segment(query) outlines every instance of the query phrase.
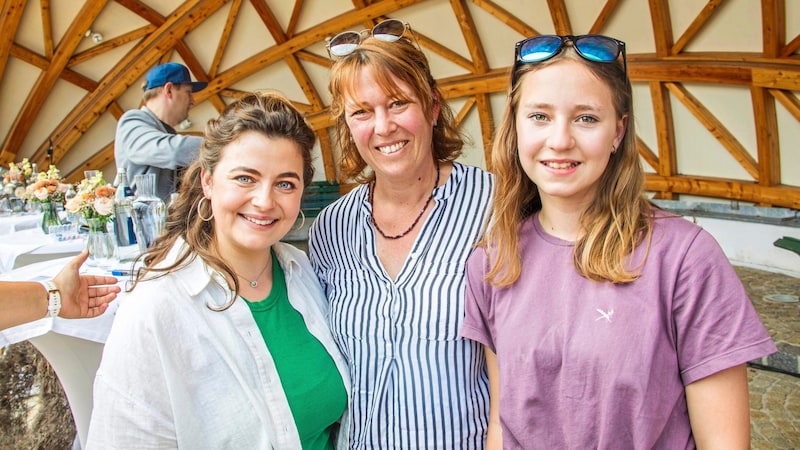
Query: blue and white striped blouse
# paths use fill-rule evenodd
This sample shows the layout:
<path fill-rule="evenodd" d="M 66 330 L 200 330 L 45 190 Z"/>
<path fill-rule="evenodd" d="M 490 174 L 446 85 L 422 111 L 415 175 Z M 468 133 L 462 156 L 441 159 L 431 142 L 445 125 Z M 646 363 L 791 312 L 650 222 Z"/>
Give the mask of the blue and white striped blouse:
<path fill-rule="evenodd" d="M 351 447 L 358 449 L 483 449 L 488 419 L 489 389 L 482 346 L 458 336 L 464 316 L 465 262 L 482 230 L 491 199 L 493 176 L 480 169 L 455 163 L 447 183 L 434 190 L 435 205 L 425 222 L 403 268 L 394 281 L 385 274 L 377 255 L 375 232 L 371 225 L 367 185 L 359 186 L 323 211 L 309 232 L 309 255 L 330 303 L 330 323 L 334 338 L 348 361 L 351 372 Z"/>

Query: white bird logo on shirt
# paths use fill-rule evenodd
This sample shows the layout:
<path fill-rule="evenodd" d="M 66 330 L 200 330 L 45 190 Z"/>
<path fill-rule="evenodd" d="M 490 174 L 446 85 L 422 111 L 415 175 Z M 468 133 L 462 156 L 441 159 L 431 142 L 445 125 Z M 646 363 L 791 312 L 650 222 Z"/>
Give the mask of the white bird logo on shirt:
<path fill-rule="evenodd" d="M 615 310 L 611 309 L 607 312 L 604 311 L 599 308 L 595 310 L 600 313 L 600 316 L 596 318 L 596 322 L 598 320 L 604 319 L 608 321 L 610 323 L 613 316 Z"/>

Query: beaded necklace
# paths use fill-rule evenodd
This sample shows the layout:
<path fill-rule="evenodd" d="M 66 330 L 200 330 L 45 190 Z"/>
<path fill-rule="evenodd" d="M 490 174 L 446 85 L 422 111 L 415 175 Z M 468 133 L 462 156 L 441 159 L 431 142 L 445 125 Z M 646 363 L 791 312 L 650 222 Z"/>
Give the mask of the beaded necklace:
<path fill-rule="evenodd" d="M 412 230 L 417 224 L 426 210 L 428 206 L 433 199 L 434 195 L 432 194 L 438 185 L 440 177 L 440 168 L 437 163 L 437 176 L 431 193 L 423 207 L 416 218 L 408 229 L 397 235 L 391 236 L 388 235 L 383 232 L 377 223 L 372 212 L 374 208 L 373 202 L 374 188 L 375 183 L 373 180 L 369 191 L 368 200 L 371 208 L 370 215 L 370 219 L 372 224 L 378 233 L 385 239 L 394 240 L 402 238 Z"/>

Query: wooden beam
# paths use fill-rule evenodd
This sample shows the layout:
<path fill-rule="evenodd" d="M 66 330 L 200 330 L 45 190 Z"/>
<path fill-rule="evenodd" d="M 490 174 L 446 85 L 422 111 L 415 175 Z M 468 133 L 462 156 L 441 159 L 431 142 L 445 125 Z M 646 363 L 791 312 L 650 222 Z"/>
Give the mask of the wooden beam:
<path fill-rule="evenodd" d="M 298 59 L 294 54 L 287 54 L 284 59 L 295 77 L 302 90 L 314 109 L 319 110 L 325 106 L 316 88 L 307 73 Z M 277 44 L 283 44 L 289 39 L 281 28 L 279 23 L 273 12 L 267 5 L 264 0 L 250 0 L 265 25 Z"/>
<path fill-rule="evenodd" d="M 758 160 L 759 184 L 769 186 L 781 184 L 781 170 L 780 147 L 777 134 L 778 128 L 776 108 L 774 99 L 765 88 L 753 86 L 751 90 L 754 116 L 756 134 Z"/>
<path fill-rule="evenodd" d="M 67 67 L 71 67 L 75 66 L 128 43 L 142 38 L 155 31 L 156 27 L 152 25 L 146 25 L 137 29 L 116 37 L 79 53 L 74 54 L 68 61 Z"/>
<path fill-rule="evenodd" d="M 66 68 L 70 58 L 84 37 L 85 32 L 91 25 L 103 9 L 108 0 L 99 0 L 85 3 L 68 28 L 53 55 L 46 69 L 40 74 L 13 123 L 0 150 L 0 160 L 9 157 L 3 155 L 16 155 L 41 110 L 53 87 L 60 77 L 61 71 Z"/>
<path fill-rule="evenodd" d="M 712 17 L 724 0 L 709 0 L 697 16 L 672 47 L 670 54 L 675 55 L 681 53 L 687 44 L 699 33 Z"/>
<path fill-rule="evenodd" d="M 451 7 L 453 10 L 468 49 L 470 53 L 475 72 L 480 73 L 484 73 L 488 71 L 489 67 L 481 40 L 477 33 L 476 26 L 465 0 L 450 0 Z"/>
<path fill-rule="evenodd" d="M 315 133 L 320 144 L 320 147 L 325 175 L 326 181 L 338 181 L 338 176 L 335 163 L 331 141 L 327 128 L 323 128 L 315 131 Z"/>
<path fill-rule="evenodd" d="M 775 89 L 796 90 L 800 90 L 800 68 L 795 69 L 791 68 L 780 69 L 762 68 L 752 68 L 752 84 L 755 86 Z"/>
<path fill-rule="evenodd" d="M 476 103 L 476 99 L 473 95 L 473 97 L 469 97 L 462 107 L 454 117 L 454 124 L 456 127 L 460 127 L 462 123 L 466 116 L 472 108 Z"/>
<path fill-rule="evenodd" d="M 604 30 L 607 23 L 611 18 L 615 9 L 619 3 L 619 0 L 607 0 L 603 8 L 595 20 L 588 33 L 589 34 L 602 34 L 603 29 Z"/>
<path fill-rule="evenodd" d="M 488 94 L 480 94 L 475 96 L 479 118 L 482 139 L 482 143 L 484 151 L 484 162 L 488 170 L 491 170 L 491 157 L 492 147 L 491 143 L 494 130 L 494 124 L 493 115 L 491 107 L 490 99 Z"/>
<path fill-rule="evenodd" d="M 563 35 L 571 35 L 573 33 L 567 8 L 564 0 L 547 0 L 548 7 L 553 23 L 556 34 Z"/>
<path fill-rule="evenodd" d="M 50 5 L 49 0 L 40 0 L 40 8 L 42 23 L 42 34 L 45 57 L 50 58 L 54 55 L 54 44 L 52 30 L 52 21 L 50 13 Z"/>
<path fill-rule="evenodd" d="M 787 91 L 783 91 L 775 89 L 770 89 L 769 91 L 771 95 L 783 105 L 795 119 L 800 122 L 800 101 L 796 96 L 791 93 Z"/>
<path fill-rule="evenodd" d="M 188 46 L 181 38 L 175 42 L 169 52 L 164 51 L 164 57 L 158 60 L 158 64 L 162 64 L 170 60 L 169 53 L 173 50 L 177 52 L 183 60 L 183 62 L 198 81 L 208 82 L 209 78 L 202 65 Z M 155 26 L 160 27 L 164 24 L 166 20 L 162 15 L 152 8 L 137 0 L 115 0 L 121 5 L 127 8 Z M 219 98 L 211 98 L 209 100 L 219 111 L 224 102 Z M 206 19 L 204 16 L 201 21 Z"/>
<path fill-rule="evenodd" d="M 657 171 L 659 167 L 659 163 L 657 155 L 653 151 L 638 135 L 635 138 L 637 151 L 640 155 L 645 161 L 652 169 Z"/>
<path fill-rule="evenodd" d="M 199 25 L 224 4 L 226 0 L 187 0 L 171 14 L 159 29 L 140 43 L 106 74 L 97 89 L 85 96 L 77 106 L 54 130 L 55 161 L 59 160 L 63 155 L 103 113 L 111 102 L 115 100 L 137 79 L 157 61 L 159 57 L 172 49 L 184 35 Z M 31 159 L 35 161 L 44 158 L 47 146 L 42 144 Z"/>
<path fill-rule="evenodd" d="M 673 83 L 665 83 L 666 86 L 674 96 L 680 100 L 684 105 L 698 120 L 722 145 L 734 158 L 755 180 L 759 180 L 759 171 L 755 160 L 735 137 L 703 104 L 686 89 L 681 85 Z"/>
<path fill-rule="evenodd" d="M 786 15 L 785 0 L 761 0 L 762 37 L 763 49 L 764 55 L 768 57 L 778 57 L 782 52 L 786 36 Z"/>
<path fill-rule="evenodd" d="M 302 0 L 295 0 L 291 16 L 286 28 L 286 33 L 287 37 L 291 38 L 295 34 L 297 27 L 298 20 L 303 7 L 304 1 Z"/>
<path fill-rule="evenodd" d="M 278 60 L 283 59 L 285 55 L 305 48 L 330 36 L 356 24 L 397 10 L 418 3 L 423 0 L 385 0 L 378 3 L 334 17 L 310 29 L 297 34 L 282 44 L 276 45 L 253 55 L 245 61 L 238 64 L 221 73 L 214 79 L 209 82 L 209 86 L 197 95 L 199 101 L 217 92 L 246 78 Z"/>
<path fill-rule="evenodd" d="M 26 0 L 4 0 L 2 4 L 2 9 L 0 9 L 0 31 L 0 61 L 0 80 L 3 80 L 3 78 L 9 55 L 13 46 L 15 37 L 25 9 Z"/>
<path fill-rule="evenodd" d="M 525 37 L 529 37 L 542 34 L 541 33 L 519 18 L 498 5 L 494 2 L 489 0 L 472 0 L 472 3 L 484 10 L 515 31 Z"/>
<path fill-rule="evenodd" d="M 646 189 L 650 191 L 668 191 L 680 194 L 687 194 L 701 196 L 723 198 L 784 207 L 796 209 L 800 209 L 800 188 L 796 186 L 781 185 L 771 186 L 765 186 L 752 182 L 730 179 L 681 175 L 683 176 L 664 177 L 652 174 L 646 174 Z"/>
<path fill-rule="evenodd" d="M 656 55 L 659 57 L 665 57 L 671 55 L 671 51 L 673 44 L 672 24 L 669 9 L 669 0 L 649 0 L 651 22 L 655 39 Z"/>
<path fill-rule="evenodd" d="M 106 145 L 99 151 L 71 171 L 64 175 L 64 177 L 68 183 L 75 183 L 79 182 L 84 178 L 83 174 L 85 170 L 91 170 L 103 167 L 115 161 L 114 150 L 114 141 Z"/>
<path fill-rule="evenodd" d="M 428 49 L 449 61 L 462 67 L 471 72 L 477 71 L 472 61 L 471 61 L 460 54 L 432 39 L 412 29 L 412 31 L 417 39 L 421 46 Z"/>
<path fill-rule="evenodd" d="M 11 55 L 44 71 L 51 62 L 43 56 L 39 55 L 32 51 L 16 44 L 11 49 Z M 72 70 L 65 68 L 60 74 L 61 79 L 73 84 L 87 91 L 91 91 L 95 89 L 98 83 L 91 79 Z"/>
<path fill-rule="evenodd" d="M 233 0 L 227 16 L 225 24 L 216 48 L 212 62 L 208 71 L 209 78 L 212 78 L 216 76 L 219 70 L 220 64 L 231 35 L 241 6 L 242 0 Z"/>
<path fill-rule="evenodd" d="M 781 58 L 788 58 L 800 49 L 800 33 L 794 39 L 785 45 L 780 55 Z"/>
<path fill-rule="evenodd" d="M 670 98 L 668 89 L 663 83 L 657 82 L 650 82 L 650 92 L 653 106 L 657 143 L 658 155 L 657 164 L 653 167 L 659 175 L 666 176 L 674 176 L 677 172 L 677 163 L 675 137 L 674 123 Z"/>

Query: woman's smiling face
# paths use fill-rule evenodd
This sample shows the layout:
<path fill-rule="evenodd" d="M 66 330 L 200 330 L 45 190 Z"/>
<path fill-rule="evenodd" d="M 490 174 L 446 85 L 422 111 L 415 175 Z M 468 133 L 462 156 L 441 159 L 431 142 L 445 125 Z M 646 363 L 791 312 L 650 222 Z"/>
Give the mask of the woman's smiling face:
<path fill-rule="evenodd" d="M 430 165 L 432 156 L 433 119 L 427 117 L 438 117 L 438 106 L 428 115 L 423 111 L 420 100 L 409 85 L 391 75 L 395 84 L 401 91 L 404 99 L 397 98 L 380 86 L 371 68 L 363 68 L 357 75 L 351 98 L 345 100 L 345 118 L 354 142 L 362 158 L 373 169 L 378 179 L 382 176 L 407 176 L 418 173 Z"/>
<path fill-rule="evenodd" d="M 611 155 L 621 142 L 625 129 L 625 117 L 619 118 L 615 110 L 610 88 L 593 74 L 581 62 L 565 59 L 525 74 L 520 81 L 520 99 L 515 118 L 520 162 L 526 174 L 537 186 L 544 205 L 549 201 L 568 202 L 585 208 L 595 197 L 599 180 L 607 166 Z"/>
<path fill-rule="evenodd" d="M 221 157 L 212 174 L 201 172 L 204 194 L 210 200 L 213 213 L 215 236 L 220 253 L 226 258 L 251 254 L 261 255 L 290 231 L 300 211 L 300 203 L 303 190 L 303 162 L 300 145 L 288 138 L 271 138 L 259 132 L 247 130 L 223 149 Z"/>

